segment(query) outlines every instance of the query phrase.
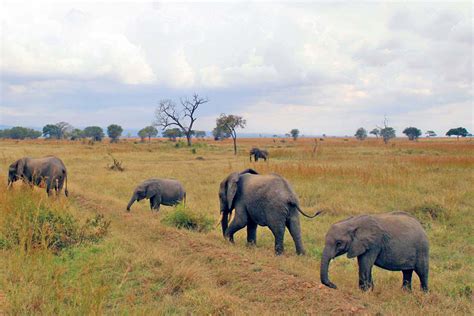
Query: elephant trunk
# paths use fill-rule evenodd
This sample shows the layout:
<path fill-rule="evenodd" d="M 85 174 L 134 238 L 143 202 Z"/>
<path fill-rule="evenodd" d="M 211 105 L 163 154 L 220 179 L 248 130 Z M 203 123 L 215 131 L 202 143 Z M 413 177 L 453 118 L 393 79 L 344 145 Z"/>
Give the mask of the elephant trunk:
<path fill-rule="evenodd" d="M 137 200 L 137 196 L 136 193 L 134 193 L 127 206 L 127 211 L 130 211 L 130 209 L 133 203 Z"/>
<path fill-rule="evenodd" d="M 336 285 L 332 283 L 329 279 L 328 272 L 330 260 L 334 257 L 331 250 L 326 246 L 324 249 L 321 260 L 320 271 L 320 277 L 322 284 L 323 284 L 331 288 L 336 289 Z"/>

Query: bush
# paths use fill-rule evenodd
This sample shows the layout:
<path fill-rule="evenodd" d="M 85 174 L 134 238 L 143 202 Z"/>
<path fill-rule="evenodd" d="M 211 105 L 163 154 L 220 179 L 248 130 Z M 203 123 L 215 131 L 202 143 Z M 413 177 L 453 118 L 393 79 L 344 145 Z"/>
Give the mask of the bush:
<path fill-rule="evenodd" d="M 179 204 L 173 212 L 169 213 L 163 218 L 162 222 L 169 226 L 176 227 L 180 229 L 185 228 L 183 229 L 193 230 L 201 232 L 206 232 L 211 230 L 213 226 L 213 220 L 203 215 L 193 213 L 187 209 L 183 204 Z"/>
<path fill-rule="evenodd" d="M 19 191 L 2 192 L 1 198 L 5 203 L 1 211 L 0 228 L 0 248 L 5 249 L 17 248 L 28 252 L 35 249 L 48 249 L 55 253 L 58 253 L 65 248 L 87 242 L 96 242 L 103 238 L 108 232 L 110 221 L 105 220 L 102 215 L 96 215 L 94 218 L 88 219 L 82 226 L 77 219 L 71 215 L 67 208 L 63 209 L 60 205 L 27 189 Z"/>

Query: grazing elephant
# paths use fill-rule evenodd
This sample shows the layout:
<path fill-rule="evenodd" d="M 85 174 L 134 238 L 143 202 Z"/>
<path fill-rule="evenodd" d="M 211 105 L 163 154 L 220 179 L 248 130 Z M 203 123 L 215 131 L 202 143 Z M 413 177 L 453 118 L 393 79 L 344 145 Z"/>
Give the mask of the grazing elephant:
<path fill-rule="evenodd" d="M 417 273 L 421 282 L 422 291 L 428 291 L 429 252 L 429 245 L 427 237 L 420 223 L 412 216 L 404 212 L 392 212 L 383 214 L 355 216 L 333 224 L 326 235 L 325 247 L 322 256 L 320 270 L 321 282 L 332 289 L 337 287 L 328 279 L 328 269 L 330 260 L 347 252 L 347 258 L 357 257 L 359 268 L 359 287 L 364 291 L 374 287 L 371 274 L 373 265 L 389 270 L 403 272 L 403 288 L 411 291 L 411 282 L 413 270 Z"/>
<path fill-rule="evenodd" d="M 179 181 L 171 179 L 148 179 L 136 187 L 132 196 L 127 206 L 127 211 L 130 211 L 131 206 L 135 201 L 139 201 L 143 199 L 150 199 L 150 208 L 159 211 L 160 205 L 172 206 L 177 204 L 186 199 L 186 193 L 183 187 Z"/>
<path fill-rule="evenodd" d="M 299 217 L 299 211 L 306 217 L 313 218 L 322 212 L 318 212 L 312 216 L 308 216 L 300 209 L 297 197 L 290 185 L 285 179 L 275 174 L 261 175 L 250 168 L 239 173 L 237 172 L 232 173 L 221 182 L 219 193 L 221 214 L 222 214 L 221 224 L 224 237 L 232 242 L 234 241 L 234 234 L 247 225 L 247 243 L 256 244 L 256 237 L 257 225 L 269 227 L 275 238 L 275 252 L 277 256 L 283 253 L 283 241 L 286 227 L 288 228 L 296 246 L 296 251 L 299 256 L 305 253 L 302 241 Z M 235 209 L 234 219 L 228 224 L 233 209 Z"/>
<path fill-rule="evenodd" d="M 34 159 L 29 157 L 24 157 L 16 161 L 9 166 L 8 181 L 8 188 L 17 180 L 22 180 L 31 185 L 35 185 L 39 186 L 44 182 L 46 185 L 46 191 L 49 197 L 51 193 L 51 188 L 55 190 L 58 195 L 66 182 L 65 195 L 68 196 L 67 181 L 67 171 L 65 165 L 59 158 L 52 156 L 46 156 L 48 157 Z"/>
<path fill-rule="evenodd" d="M 252 156 L 254 156 L 255 163 L 256 161 L 257 163 L 259 158 L 264 159 L 265 162 L 268 158 L 269 153 L 265 150 L 261 150 L 258 148 L 255 147 L 250 150 L 249 160 L 252 161 Z"/>

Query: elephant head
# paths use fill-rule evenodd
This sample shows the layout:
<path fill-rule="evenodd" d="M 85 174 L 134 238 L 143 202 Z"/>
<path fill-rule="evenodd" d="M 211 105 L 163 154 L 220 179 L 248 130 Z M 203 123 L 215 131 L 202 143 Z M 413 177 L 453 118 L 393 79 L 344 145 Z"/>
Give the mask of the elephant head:
<path fill-rule="evenodd" d="M 222 215 L 221 224 L 223 235 L 227 229 L 230 216 L 234 207 L 234 202 L 236 195 L 238 187 L 238 183 L 240 176 L 247 173 L 253 174 L 257 174 L 259 173 L 252 169 L 247 169 L 239 173 L 237 172 L 232 173 L 225 179 L 221 182 L 219 192 L 220 207 L 220 211 Z"/>
<path fill-rule="evenodd" d="M 127 206 L 127 211 L 130 211 L 131 206 L 132 206 L 135 201 L 140 201 L 146 198 L 149 199 L 153 196 L 157 194 L 159 191 L 159 185 L 155 182 L 153 182 L 149 183 L 145 182 L 136 187 L 132 196 Z"/>
<path fill-rule="evenodd" d="M 353 258 L 361 255 L 369 249 L 376 247 L 380 247 L 385 238 L 385 234 L 379 223 L 373 217 L 366 215 L 352 217 L 332 225 L 327 234 L 326 233 L 325 244 L 321 260 L 320 271 L 320 279 L 323 284 L 331 288 L 337 288 L 336 285 L 329 280 L 328 271 L 330 261 L 334 258 L 347 253 L 347 258 Z"/>
<path fill-rule="evenodd" d="M 9 166 L 8 181 L 8 186 L 11 186 L 13 182 L 14 182 L 21 179 L 24 175 L 25 164 L 26 164 L 25 158 L 21 158 Z"/>

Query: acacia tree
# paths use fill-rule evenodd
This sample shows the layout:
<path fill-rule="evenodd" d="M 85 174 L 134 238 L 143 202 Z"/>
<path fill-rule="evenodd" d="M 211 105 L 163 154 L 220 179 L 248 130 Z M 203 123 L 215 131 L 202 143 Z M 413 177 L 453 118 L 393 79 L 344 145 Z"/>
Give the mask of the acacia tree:
<path fill-rule="evenodd" d="M 362 127 L 360 127 L 356 132 L 354 136 L 359 140 L 361 140 L 361 141 L 366 139 L 367 137 L 367 131 Z"/>
<path fill-rule="evenodd" d="M 422 134 L 421 130 L 415 127 L 408 127 L 404 129 L 403 132 L 409 139 L 409 140 L 414 141 L 412 140 L 417 140 Z"/>
<path fill-rule="evenodd" d="M 428 137 L 435 137 L 437 136 L 436 132 L 432 130 L 429 130 L 425 132 L 427 138 Z"/>
<path fill-rule="evenodd" d="M 177 140 L 175 139 L 183 136 L 183 135 L 182 131 L 178 128 L 171 128 L 171 129 L 164 130 L 162 134 L 164 138 L 165 137 L 169 138 L 169 140 L 173 141 L 173 142 Z"/>
<path fill-rule="evenodd" d="M 59 139 L 65 138 L 66 136 L 73 128 L 69 123 L 65 122 L 59 122 L 55 124 L 47 124 L 47 125 L 43 127 L 43 135 L 48 138 L 52 138 Z"/>
<path fill-rule="evenodd" d="M 373 130 L 368 133 L 375 135 L 377 139 L 380 135 L 380 129 L 378 128 L 374 128 Z"/>
<path fill-rule="evenodd" d="M 138 134 L 143 142 L 146 137 L 148 137 L 149 142 L 151 142 L 151 137 L 156 137 L 158 134 L 158 130 L 153 126 L 147 126 L 139 131 Z"/>
<path fill-rule="evenodd" d="M 123 131 L 123 129 L 120 125 L 114 124 L 112 124 L 107 127 L 107 133 L 109 137 L 112 140 L 109 142 L 114 143 L 118 142 L 119 138 L 121 135 Z"/>
<path fill-rule="evenodd" d="M 86 137 L 90 137 L 95 141 L 101 141 L 104 136 L 105 136 L 102 128 L 98 126 L 89 126 L 84 129 L 84 136 Z"/>
<path fill-rule="evenodd" d="M 206 98 L 204 98 L 195 93 L 191 99 L 185 98 L 180 100 L 180 108 L 178 108 L 175 102 L 169 99 L 161 100 L 158 108 L 155 113 L 155 119 L 154 125 L 160 127 L 164 130 L 171 126 L 175 126 L 181 130 L 186 137 L 188 146 L 191 146 L 192 142 L 193 128 L 192 130 L 193 125 L 197 118 L 196 116 L 196 112 L 199 106 L 210 101 Z"/>
<path fill-rule="evenodd" d="M 384 125 L 383 129 L 382 127 L 378 127 L 379 131 L 380 131 L 380 135 L 383 139 L 384 143 L 387 144 L 391 139 L 396 137 L 396 133 L 395 129 L 389 126 L 388 125 L 388 120 L 386 116 L 383 123 Z"/>
<path fill-rule="evenodd" d="M 299 136 L 300 131 L 297 129 L 292 129 L 289 134 L 290 134 L 294 141 L 296 141 Z"/>
<path fill-rule="evenodd" d="M 232 137 L 234 146 L 234 155 L 237 155 L 237 148 L 236 141 L 237 137 L 236 130 L 238 128 L 245 128 L 246 120 L 241 117 L 242 116 L 221 114 L 219 118 L 216 119 L 216 126 L 215 130 L 221 131 L 224 135 L 224 137 Z"/>
<path fill-rule="evenodd" d="M 453 135 L 458 137 L 456 138 L 459 139 L 459 136 L 464 137 L 468 136 L 469 133 L 468 132 L 466 128 L 462 127 L 457 127 L 459 128 L 453 128 L 449 130 L 446 134 L 449 137 Z"/>

